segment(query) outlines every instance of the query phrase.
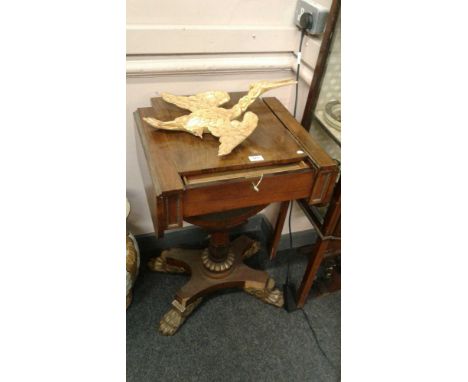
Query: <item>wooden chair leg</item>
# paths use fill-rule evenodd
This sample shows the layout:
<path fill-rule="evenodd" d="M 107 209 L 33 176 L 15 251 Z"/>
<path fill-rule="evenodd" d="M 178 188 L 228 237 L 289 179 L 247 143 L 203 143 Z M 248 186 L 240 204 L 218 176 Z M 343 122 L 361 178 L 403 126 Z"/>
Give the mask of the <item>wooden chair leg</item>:
<path fill-rule="evenodd" d="M 281 236 L 285 220 L 290 203 L 290 201 L 281 202 L 280 208 L 275 226 L 273 239 L 270 247 L 269 254 L 270 260 L 274 258 L 276 254 Z"/>
<path fill-rule="evenodd" d="M 302 281 L 300 287 L 298 291 L 297 300 L 297 306 L 301 308 L 304 306 L 309 294 L 311 288 L 324 256 L 327 246 L 328 240 L 323 241 L 320 239 L 318 239 L 313 251 L 312 255 L 309 261 Z"/>

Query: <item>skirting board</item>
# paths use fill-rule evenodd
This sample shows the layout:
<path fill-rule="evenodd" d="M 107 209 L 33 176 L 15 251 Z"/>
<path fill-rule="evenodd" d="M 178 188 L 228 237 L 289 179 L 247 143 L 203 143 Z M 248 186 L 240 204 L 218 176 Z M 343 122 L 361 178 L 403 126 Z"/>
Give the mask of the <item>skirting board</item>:
<path fill-rule="evenodd" d="M 161 239 L 157 239 L 154 234 L 145 234 L 136 236 L 141 252 L 143 256 L 154 256 L 155 251 L 157 253 L 165 249 L 176 247 L 187 248 L 203 248 L 207 246 L 209 233 L 201 228 L 194 226 L 185 227 L 185 228 L 169 231 Z M 232 231 L 232 237 L 236 237 L 243 234 L 260 241 L 263 248 L 268 248 L 273 236 L 273 227 L 266 217 L 262 214 L 258 214 L 250 219 L 247 223 L 239 227 Z M 317 235 L 315 231 L 311 229 L 306 231 L 295 232 L 292 234 L 293 242 L 293 248 L 299 248 L 304 246 L 313 244 L 315 242 Z M 285 234 L 281 236 L 278 252 L 289 249 L 289 234 Z"/>

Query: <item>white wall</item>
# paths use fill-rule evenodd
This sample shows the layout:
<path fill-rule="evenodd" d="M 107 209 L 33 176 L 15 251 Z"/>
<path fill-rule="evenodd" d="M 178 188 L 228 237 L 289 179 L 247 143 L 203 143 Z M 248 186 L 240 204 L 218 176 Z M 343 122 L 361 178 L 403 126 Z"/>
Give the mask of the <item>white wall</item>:
<path fill-rule="evenodd" d="M 137 234 L 153 232 L 150 214 L 147 206 L 135 152 L 133 112 L 139 107 L 150 106 L 150 98 L 163 91 L 179 94 L 187 94 L 208 90 L 245 91 L 249 83 L 259 80 L 289 78 L 296 75 L 282 63 L 274 68 L 265 68 L 260 58 L 266 58 L 268 62 L 286 62 L 283 57 L 288 56 L 294 62 L 293 52 L 298 50 L 300 34 L 292 22 L 296 1 L 282 0 L 205 0 L 193 1 L 171 0 L 127 0 L 127 196 L 133 208 L 128 221 L 131 229 Z M 303 110 L 310 80 L 317 57 L 321 40 L 316 38 L 305 38 L 303 52 L 305 81 L 301 79 L 298 107 L 298 120 Z M 294 87 L 275 89 L 266 95 L 277 97 L 291 112 L 294 100 Z M 311 228 L 310 224 L 299 209 L 293 213 L 292 231 L 299 231 Z M 189 70 L 179 63 L 187 62 L 187 57 L 200 59 L 205 64 Z M 271 205 L 263 212 L 274 223 L 279 205 Z M 213 70 L 216 66 L 208 66 L 216 60 L 232 64 L 229 70 Z M 137 70 L 144 63 L 157 67 L 157 71 L 141 73 Z M 321 0 L 327 6 L 331 1 Z M 245 61 L 244 66 L 235 63 Z M 175 71 L 178 66 L 184 71 Z"/>
<path fill-rule="evenodd" d="M 289 26 L 295 7 L 295 1 L 287 0 L 198 0 L 191 1 L 182 0 L 127 0 L 127 24 L 180 25 L 266 25 Z"/>

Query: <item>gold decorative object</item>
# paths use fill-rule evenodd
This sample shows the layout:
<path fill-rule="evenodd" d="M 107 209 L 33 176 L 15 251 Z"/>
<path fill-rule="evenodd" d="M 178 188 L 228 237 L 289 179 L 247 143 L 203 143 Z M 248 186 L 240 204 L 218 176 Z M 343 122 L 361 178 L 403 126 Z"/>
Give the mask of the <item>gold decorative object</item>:
<path fill-rule="evenodd" d="M 133 284 L 137 276 L 138 270 L 138 254 L 133 241 L 127 232 L 126 241 L 126 282 L 127 286 L 126 299 L 126 308 L 128 308 L 132 301 L 133 295 L 132 290 Z"/>
<path fill-rule="evenodd" d="M 159 257 L 154 257 L 149 260 L 147 264 L 149 269 L 153 271 L 161 272 L 166 273 L 187 273 L 187 271 L 182 267 L 168 264 L 166 257 L 171 253 L 166 250 L 161 253 Z"/>
<path fill-rule="evenodd" d="M 202 253 L 201 257 L 203 265 L 205 266 L 205 268 L 213 272 L 221 272 L 226 271 L 231 268 L 234 262 L 235 258 L 235 254 L 231 251 L 230 250 L 225 260 L 221 262 L 216 262 L 210 259 L 209 254 L 209 249 L 205 249 Z"/>
<path fill-rule="evenodd" d="M 252 295 L 266 303 L 279 307 L 282 307 L 284 304 L 284 300 L 282 292 L 278 289 L 275 289 L 275 283 L 273 279 L 269 277 L 266 287 L 263 289 L 259 289 L 248 287 L 244 287 L 244 291 Z"/>
<path fill-rule="evenodd" d="M 186 319 L 201 302 L 202 298 L 200 297 L 193 302 L 185 306 L 176 300 L 173 300 L 171 309 L 164 315 L 160 322 L 159 331 L 164 335 L 169 336 L 173 335 L 184 322 Z"/>
<path fill-rule="evenodd" d="M 250 85 L 248 93 L 240 99 L 238 103 L 229 109 L 219 107 L 230 100 L 229 93 L 221 91 L 209 91 L 190 96 L 178 96 L 162 92 L 162 98 L 166 101 L 184 109 L 189 110 L 193 113 L 176 118 L 171 121 L 164 122 L 150 117 L 143 118 L 148 124 L 158 129 L 181 131 L 185 131 L 202 138 L 203 133 L 209 133 L 219 138 L 220 144 L 217 156 L 227 155 L 254 131 L 258 123 L 258 116 L 251 112 L 246 112 L 241 122 L 234 119 L 241 116 L 258 97 L 267 91 L 279 87 L 296 84 L 296 80 L 280 80 L 278 81 L 260 81 Z"/>
<path fill-rule="evenodd" d="M 247 249 L 242 255 L 242 259 L 244 260 L 249 258 L 256 254 L 260 249 L 261 247 L 261 245 L 259 241 L 253 241 L 253 242 L 250 248 Z"/>
<path fill-rule="evenodd" d="M 127 231 L 126 236 L 126 308 L 128 308 L 132 300 L 132 291 L 133 285 L 137 277 L 139 269 L 140 263 L 140 259 L 139 250 L 137 242 L 135 238 L 131 232 Z M 127 199 L 126 203 L 127 215 L 127 219 L 130 212 L 130 205 Z"/>

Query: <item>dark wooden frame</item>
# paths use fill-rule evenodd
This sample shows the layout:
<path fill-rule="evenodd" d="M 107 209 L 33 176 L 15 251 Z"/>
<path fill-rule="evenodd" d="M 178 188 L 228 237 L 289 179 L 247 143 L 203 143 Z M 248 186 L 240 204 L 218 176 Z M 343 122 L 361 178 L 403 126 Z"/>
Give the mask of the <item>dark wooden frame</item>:
<path fill-rule="evenodd" d="M 325 260 L 341 254 L 341 180 L 337 184 L 333 183 L 334 189 L 330 190 L 333 195 L 323 218 L 319 218 L 316 208 L 307 199 L 297 200 L 300 206 L 309 220 L 315 228 L 318 238 L 315 244 L 306 251 L 310 253 L 310 258 L 297 294 L 297 307 L 303 307 L 310 293 L 312 286 L 316 286 L 314 296 L 341 289 L 341 280 L 340 273 L 334 270 L 331 278 L 324 283 L 318 282 L 314 283 L 320 267 Z M 337 21 L 339 16 L 341 4 L 341 0 L 333 0 L 330 11 L 329 18 L 324 34 L 311 85 L 309 91 L 301 123 L 308 132 L 311 126 L 313 115 L 320 93 Z M 271 260 L 275 257 L 282 230 L 287 214 L 289 202 L 282 202 L 275 227 L 273 240 L 269 250 Z"/>
<path fill-rule="evenodd" d="M 327 282 L 323 283 L 316 279 L 319 268 L 327 258 L 335 257 L 341 255 L 341 179 L 336 185 L 333 191 L 332 199 L 327 207 L 327 211 L 322 221 L 315 212 L 315 208 L 304 200 L 300 200 L 299 204 L 306 215 L 315 228 L 318 235 L 317 241 L 311 249 L 309 261 L 297 294 L 297 307 L 303 307 L 306 302 L 314 282 L 316 287 L 313 295 L 317 296 L 323 293 L 332 292 L 341 289 L 341 273 L 334 269 L 332 276 Z M 320 94 L 322 84 L 326 70 L 327 63 L 330 52 L 336 25 L 340 12 L 341 0 L 333 0 L 330 11 L 329 20 L 325 31 L 313 77 L 303 115 L 302 122 L 303 127 L 308 131 L 310 130 L 315 108 Z"/>
<path fill-rule="evenodd" d="M 311 250 L 309 261 L 297 294 L 297 307 L 303 307 L 308 297 L 314 282 L 318 283 L 314 295 L 317 296 L 324 293 L 331 293 L 341 288 L 341 273 L 334 269 L 330 279 L 325 282 L 320 283 L 316 281 L 317 272 L 325 259 L 335 257 L 341 254 L 341 179 L 336 185 L 332 199 L 327 209 L 323 222 L 319 220 L 314 212 L 315 207 L 311 206 L 304 200 L 299 201 L 300 206 L 309 220 L 313 225 L 318 236 L 317 240 Z"/>
<path fill-rule="evenodd" d="M 316 64 L 312 81 L 309 91 L 301 123 L 304 128 L 309 132 L 312 121 L 313 113 L 315 108 L 320 94 L 320 90 L 324 76 L 327 62 L 336 25 L 340 11 L 341 4 L 341 0 L 333 0 L 330 10 L 329 17 L 323 36 L 318 58 Z"/>

